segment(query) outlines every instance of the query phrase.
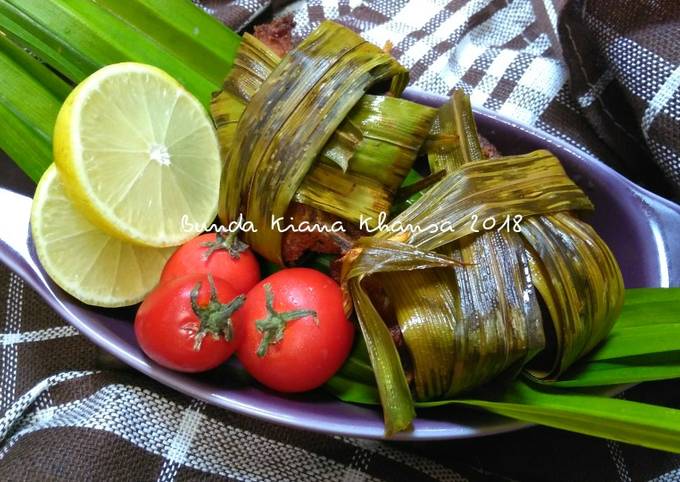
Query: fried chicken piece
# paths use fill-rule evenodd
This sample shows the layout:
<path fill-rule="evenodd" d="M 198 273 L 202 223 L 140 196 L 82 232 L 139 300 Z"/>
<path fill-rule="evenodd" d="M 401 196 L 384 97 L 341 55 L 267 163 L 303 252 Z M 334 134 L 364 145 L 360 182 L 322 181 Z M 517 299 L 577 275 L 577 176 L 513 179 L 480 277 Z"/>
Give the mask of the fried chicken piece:
<path fill-rule="evenodd" d="M 293 264 L 308 251 L 321 253 L 342 255 L 350 249 L 356 239 L 361 233 L 356 227 L 338 217 L 315 208 L 299 203 L 291 203 L 287 213 L 288 224 L 298 228 L 303 222 L 310 226 L 316 225 L 325 230 L 302 231 L 285 231 L 282 240 L 282 254 L 285 264 Z M 342 230 L 330 231 L 332 226 L 342 223 Z"/>
<path fill-rule="evenodd" d="M 276 53 L 279 57 L 283 57 L 292 47 L 292 31 L 295 25 L 292 15 L 288 15 L 276 19 L 269 23 L 258 25 L 254 27 L 254 36 L 264 43 Z"/>
<path fill-rule="evenodd" d="M 501 157 L 500 151 L 487 139 L 484 136 L 478 135 L 481 149 L 483 154 L 485 158 L 496 158 Z"/>

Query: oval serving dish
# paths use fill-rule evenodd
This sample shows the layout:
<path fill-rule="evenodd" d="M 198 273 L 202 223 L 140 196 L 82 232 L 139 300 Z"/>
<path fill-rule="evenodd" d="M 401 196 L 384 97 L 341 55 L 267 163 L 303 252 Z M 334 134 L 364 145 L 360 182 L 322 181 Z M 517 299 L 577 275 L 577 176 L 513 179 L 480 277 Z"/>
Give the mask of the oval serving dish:
<path fill-rule="evenodd" d="M 73 299 L 54 284 L 42 270 L 31 246 L 29 223 L 31 198 L 0 188 L 0 260 L 25 280 L 61 316 L 97 345 L 130 366 L 174 389 L 217 406 L 279 424 L 331 434 L 373 438 L 384 438 L 382 414 L 379 409 L 343 403 L 320 391 L 295 397 L 283 396 L 266 390 L 244 379 L 238 367 L 233 365 L 204 376 L 189 376 L 160 367 L 145 357 L 135 342 L 132 322 L 134 309 L 108 310 L 89 307 Z M 512 121 L 486 110 L 475 110 L 479 130 L 505 154 L 518 154 L 537 149 L 549 149 L 560 159 L 570 176 L 590 197 L 596 208 L 587 219 L 609 245 L 621 266 L 626 288 L 680 286 L 680 207 L 637 186 L 584 152 L 548 134 Z M 397 434 L 391 439 L 412 440 L 454 439 L 489 435 L 525 427 L 524 423 L 467 409 L 445 408 L 420 410 L 412 431 Z M 404 98 L 435 106 L 443 102 L 445 98 L 407 89 Z"/>

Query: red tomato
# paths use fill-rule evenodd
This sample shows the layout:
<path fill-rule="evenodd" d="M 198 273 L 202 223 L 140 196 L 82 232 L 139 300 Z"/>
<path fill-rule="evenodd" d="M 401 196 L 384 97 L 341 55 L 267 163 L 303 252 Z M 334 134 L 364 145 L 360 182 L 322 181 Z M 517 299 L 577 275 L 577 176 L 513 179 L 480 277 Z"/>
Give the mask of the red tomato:
<path fill-rule="evenodd" d="M 182 245 L 171 257 L 166 264 L 161 276 L 160 284 L 191 274 L 210 274 L 215 277 L 225 279 L 240 293 L 246 293 L 260 280 L 260 269 L 256 258 L 249 248 L 235 237 L 230 238 L 220 233 L 206 233 L 195 238 Z"/>
<path fill-rule="evenodd" d="M 134 327 L 138 343 L 144 352 L 152 359 L 161 365 L 174 370 L 186 372 L 200 372 L 214 368 L 226 361 L 233 353 L 240 340 L 241 329 L 237 326 L 238 322 L 232 319 L 234 312 L 244 303 L 244 296 L 235 290 L 227 281 L 207 275 L 191 275 L 160 285 L 145 298 L 136 315 Z"/>
<path fill-rule="evenodd" d="M 261 281 L 247 295 L 246 302 L 236 315 L 244 336 L 236 354 L 247 371 L 262 384 L 282 392 L 300 392 L 313 389 L 323 384 L 340 368 L 350 351 L 353 341 L 354 327 L 344 314 L 341 289 L 333 279 L 315 270 L 306 268 L 293 268 L 282 270 Z"/>

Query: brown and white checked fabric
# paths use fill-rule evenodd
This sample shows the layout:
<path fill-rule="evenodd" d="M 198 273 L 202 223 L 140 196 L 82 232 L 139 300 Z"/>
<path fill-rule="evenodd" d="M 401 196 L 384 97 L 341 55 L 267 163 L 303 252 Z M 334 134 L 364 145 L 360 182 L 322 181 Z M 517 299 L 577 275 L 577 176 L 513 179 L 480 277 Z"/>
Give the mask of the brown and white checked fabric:
<path fill-rule="evenodd" d="M 677 195 L 680 184 L 680 35 L 680 3 L 676 0 L 634 1 L 583 0 L 571 2 L 564 11 L 560 28 L 560 37 L 571 76 L 572 93 L 584 115 L 599 135 L 623 162 L 629 172 L 638 177 L 643 176 L 646 165 L 639 160 L 651 157 L 660 168 L 661 174 L 675 186 Z"/>
<path fill-rule="evenodd" d="M 475 440 L 416 444 L 398 444 L 324 436 L 271 425 L 190 400 L 106 358 L 94 346 L 56 316 L 16 275 L 0 268 L 0 480 L 349 480 L 433 480 L 680 481 L 680 457 L 669 454 L 542 428 Z M 289 4 L 264 0 L 194 0 L 200 7 L 239 30 L 284 11 L 292 13 L 298 25 L 294 34 L 300 39 L 325 17 L 344 23 L 380 45 L 389 39 L 395 46 L 393 54 L 412 70 L 412 85 L 441 95 L 462 86 L 478 104 L 567 139 L 635 179 L 668 194 L 667 185 L 678 187 L 679 106 L 680 4 L 677 0 L 454 0 L 450 2 L 435 0 L 313 0 Z M 680 407 L 678 382 L 648 383 L 627 392 L 626 398 Z M 8 159 L 0 156 L 0 184 L 17 186 L 16 170 Z"/>

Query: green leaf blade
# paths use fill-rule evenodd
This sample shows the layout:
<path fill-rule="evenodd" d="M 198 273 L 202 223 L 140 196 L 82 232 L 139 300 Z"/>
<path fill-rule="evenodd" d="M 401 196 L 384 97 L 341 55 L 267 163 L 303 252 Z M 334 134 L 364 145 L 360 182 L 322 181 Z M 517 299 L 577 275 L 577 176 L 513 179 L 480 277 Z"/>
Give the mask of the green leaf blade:
<path fill-rule="evenodd" d="M 680 378 L 680 351 L 672 351 L 663 353 L 626 357 L 615 359 L 589 362 L 576 365 L 555 382 L 547 382 L 546 385 L 565 388 L 574 387 L 589 387 L 636 383 L 650 381 Z"/>
<path fill-rule="evenodd" d="M 37 181 L 51 162 L 52 156 L 51 136 L 55 120 L 65 94 L 71 87 L 24 51 L 11 43 L 6 37 L 0 35 L 0 85 L 4 86 L 0 94 L 0 118 L 4 121 L 0 133 L 0 148 L 13 158 L 30 178 Z"/>
<path fill-rule="evenodd" d="M 674 351 L 680 351 L 680 323 L 667 323 L 650 325 L 630 327 L 613 331 L 604 343 L 586 359 L 594 361 L 655 353 L 660 353 Z"/>
<path fill-rule="evenodd" d="M 680 453 L 680 410 L 630 401 L 570 391 L 542 388 L 518 380 L 509 389 L 498 396 L 488 400 L 464 399 L 451 402 L 464 405 L 482 408 L 492 412 L 524 421 L 553 427 L 671 452 Z"/>
<path fill-rule="evenodd" d="M 207 106 L 214 91 L 218 89 L 231 66 L 240 41 L 239 36 L 189 2 L 177 0 L 162 2 L 155 0 L 132 0 L 124 2 L 104 0 L 100 2 L 56 0 L 45 2 L 38 0 L 4 0 L 0 5 L 0 27 L 12 38 L 76 84 L 102 66 L 118 62 L 133 61 L 157 66 L 172 75 Z M 213 43 L 208 42 L 211 35 Z"/>

